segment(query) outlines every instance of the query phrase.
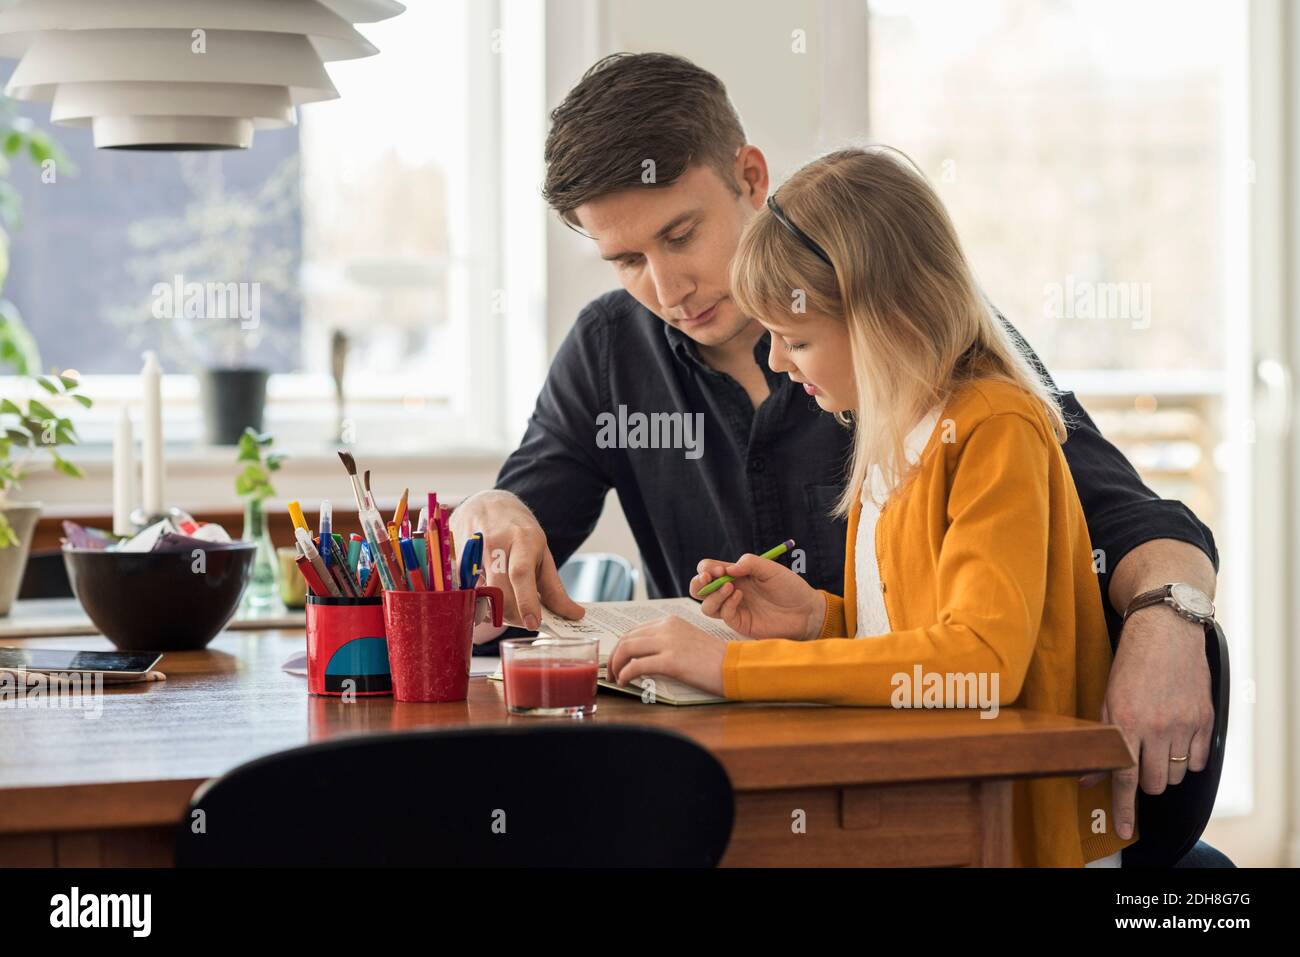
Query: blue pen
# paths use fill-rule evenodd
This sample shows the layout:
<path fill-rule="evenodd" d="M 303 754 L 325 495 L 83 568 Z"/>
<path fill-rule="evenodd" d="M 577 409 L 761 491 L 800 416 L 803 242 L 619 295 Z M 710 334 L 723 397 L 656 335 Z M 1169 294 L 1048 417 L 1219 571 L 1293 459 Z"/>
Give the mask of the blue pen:
<path fill-rule="evenodd" d="M 408 582 L 414 590 L 414 583 L 417 578 L 423 583 L 413 540 L 409 538 L 399 538 L 399 546 L 401 550 L 403 562 L 407 570 Z"/>
<path fill-rule="evenodd" d="M 462 587 L 467 587 L 463 584 L 468 581 L 472 563 L 472 551 L 473 539 L 465 543 L 463 548 L 458 566 L 458 580 L 462 583 Z"/>
<path fill-rule="evenodd" d="M 332 564 L 333 544 L 331 525 L 332 525 L 332 510 L 329 500 L 323 500 L 320 507 L 319 520 L 320 525 L 318 549 L 323 563 L 327 569 Z"/>
<path fill-rule="evenodd" d="M 476 578 L 477 551 L 481 538 L 481 533 L 474 533 L 465 544 L 462 554 L 459 571 L 462 588 L 475 586 L 471 582 Z"/>
<path fill-rule="evenodd" d="M 461 577 L 463 587 L 476 587 L 481 568 L 483 544 L 483 536 L 481 532 L 476 532 L 467 543 L 462 561 L 463 565 Z M 473 582 L 466 586 L 464 582 Z"/>
<path fill-rule="evenodd" d="M 368 548 L 363 547 L 359 553 L 357 563 L 357 576 L 363 593 L 372 570 L 372 564 Z"/>

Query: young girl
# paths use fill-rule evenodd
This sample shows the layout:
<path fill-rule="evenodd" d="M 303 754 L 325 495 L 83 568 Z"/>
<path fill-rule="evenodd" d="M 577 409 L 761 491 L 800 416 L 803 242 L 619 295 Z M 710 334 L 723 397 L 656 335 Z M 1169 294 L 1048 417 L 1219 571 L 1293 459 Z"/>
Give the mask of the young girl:
<path fill-rule="evenodd" d="M 899 705 L 901 686 L 935 675 L 947 687 L 991 688 L 997 704 L 1097 720 L 1112 656 L 1084 516 L 1061 446 L 1066 431 L 1057 403 L 981 296 L 942 203 L 924 179 L 889 149 L 835 151 L 798 171 L 747 227 L 732 266 L 732 294 L 739 307 L 770 330 L 770 367 L 800 383 L 821 408 L 856 428 L 849 477 L 837 514 L 848 516 L 844 598 L 815 590 L 787 567 L 749 555 L 733 563 L 705 559 L 691 585 L 692 594 L 723 573 L 736 578 L 703 601 L 703 610 L 755 641 L 724 643 L 675 618 L 628 633 L 611 656 L 610 671 L 621 683 L 643 674 L 669 675 L 732 699 L 817 701 L 843 705 Z M 1125 844 L 1110 828 L 1110 780 L 1085 790 L 1074 777 L 1021 781 L 1014 784 L 1014 856 L 1017 864 L 1074 866 L 1115 857 Z M 944 706 L 974 706 L 976 701 L 943 701 Z"/>

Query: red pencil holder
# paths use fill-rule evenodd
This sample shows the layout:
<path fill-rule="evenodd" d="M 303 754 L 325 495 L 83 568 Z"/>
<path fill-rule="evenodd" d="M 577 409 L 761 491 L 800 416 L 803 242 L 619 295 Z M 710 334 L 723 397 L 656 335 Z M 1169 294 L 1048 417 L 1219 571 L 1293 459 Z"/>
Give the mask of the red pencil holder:
<path fill-rule="evenodd" d="M 383 602 L 381 598 L 338 598 L 307 595 L 306 626 L 308 689 L 311 694 L 338 696 L 348 693 L 364 696 L 390 695 L 393 691 L 388 655 Z"/>
<path fill-rule="evenodd" d="M 385 591 L 383 603 L 394 698 L 399 701 L 437 702 L 463 701 L 467 698 L 477 601 L 484 598 L 489 602 L 494 626 L 502 625 L 503 595 L 499 587 L 483 587 L 442 591 Z"/>

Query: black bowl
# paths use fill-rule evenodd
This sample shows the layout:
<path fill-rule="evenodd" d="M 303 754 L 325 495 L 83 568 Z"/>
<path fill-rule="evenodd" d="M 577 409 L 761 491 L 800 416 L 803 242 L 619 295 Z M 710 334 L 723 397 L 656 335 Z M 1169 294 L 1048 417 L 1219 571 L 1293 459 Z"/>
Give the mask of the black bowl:
<path fill-rule="evenodd" d="M 72 589 L 92 622 L 119 649 L 133 651 L 174 651 L 202 649 L 219 633 L 237 609 L 250 576 L 256 552 L 255 543 L 233 543 L 204 549 L 204 567 L 196 571 L 196 557 L 189 552 L 127 552 L 63 547 L 63 555 Z"/>

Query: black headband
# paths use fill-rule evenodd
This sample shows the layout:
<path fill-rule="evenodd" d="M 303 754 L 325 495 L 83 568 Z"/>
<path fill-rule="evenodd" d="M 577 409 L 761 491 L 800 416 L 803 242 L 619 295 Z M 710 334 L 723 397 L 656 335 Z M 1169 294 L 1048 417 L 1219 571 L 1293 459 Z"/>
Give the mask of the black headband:
<path fill-rule="evenodd" d="M 767 199 L 767 205 L 776 219 L 808 249 L 829 266 L 834 272 L 834 266 L 826 251 L 799 228 L 790 221 L 777 203 L 774 194 Z"/>

